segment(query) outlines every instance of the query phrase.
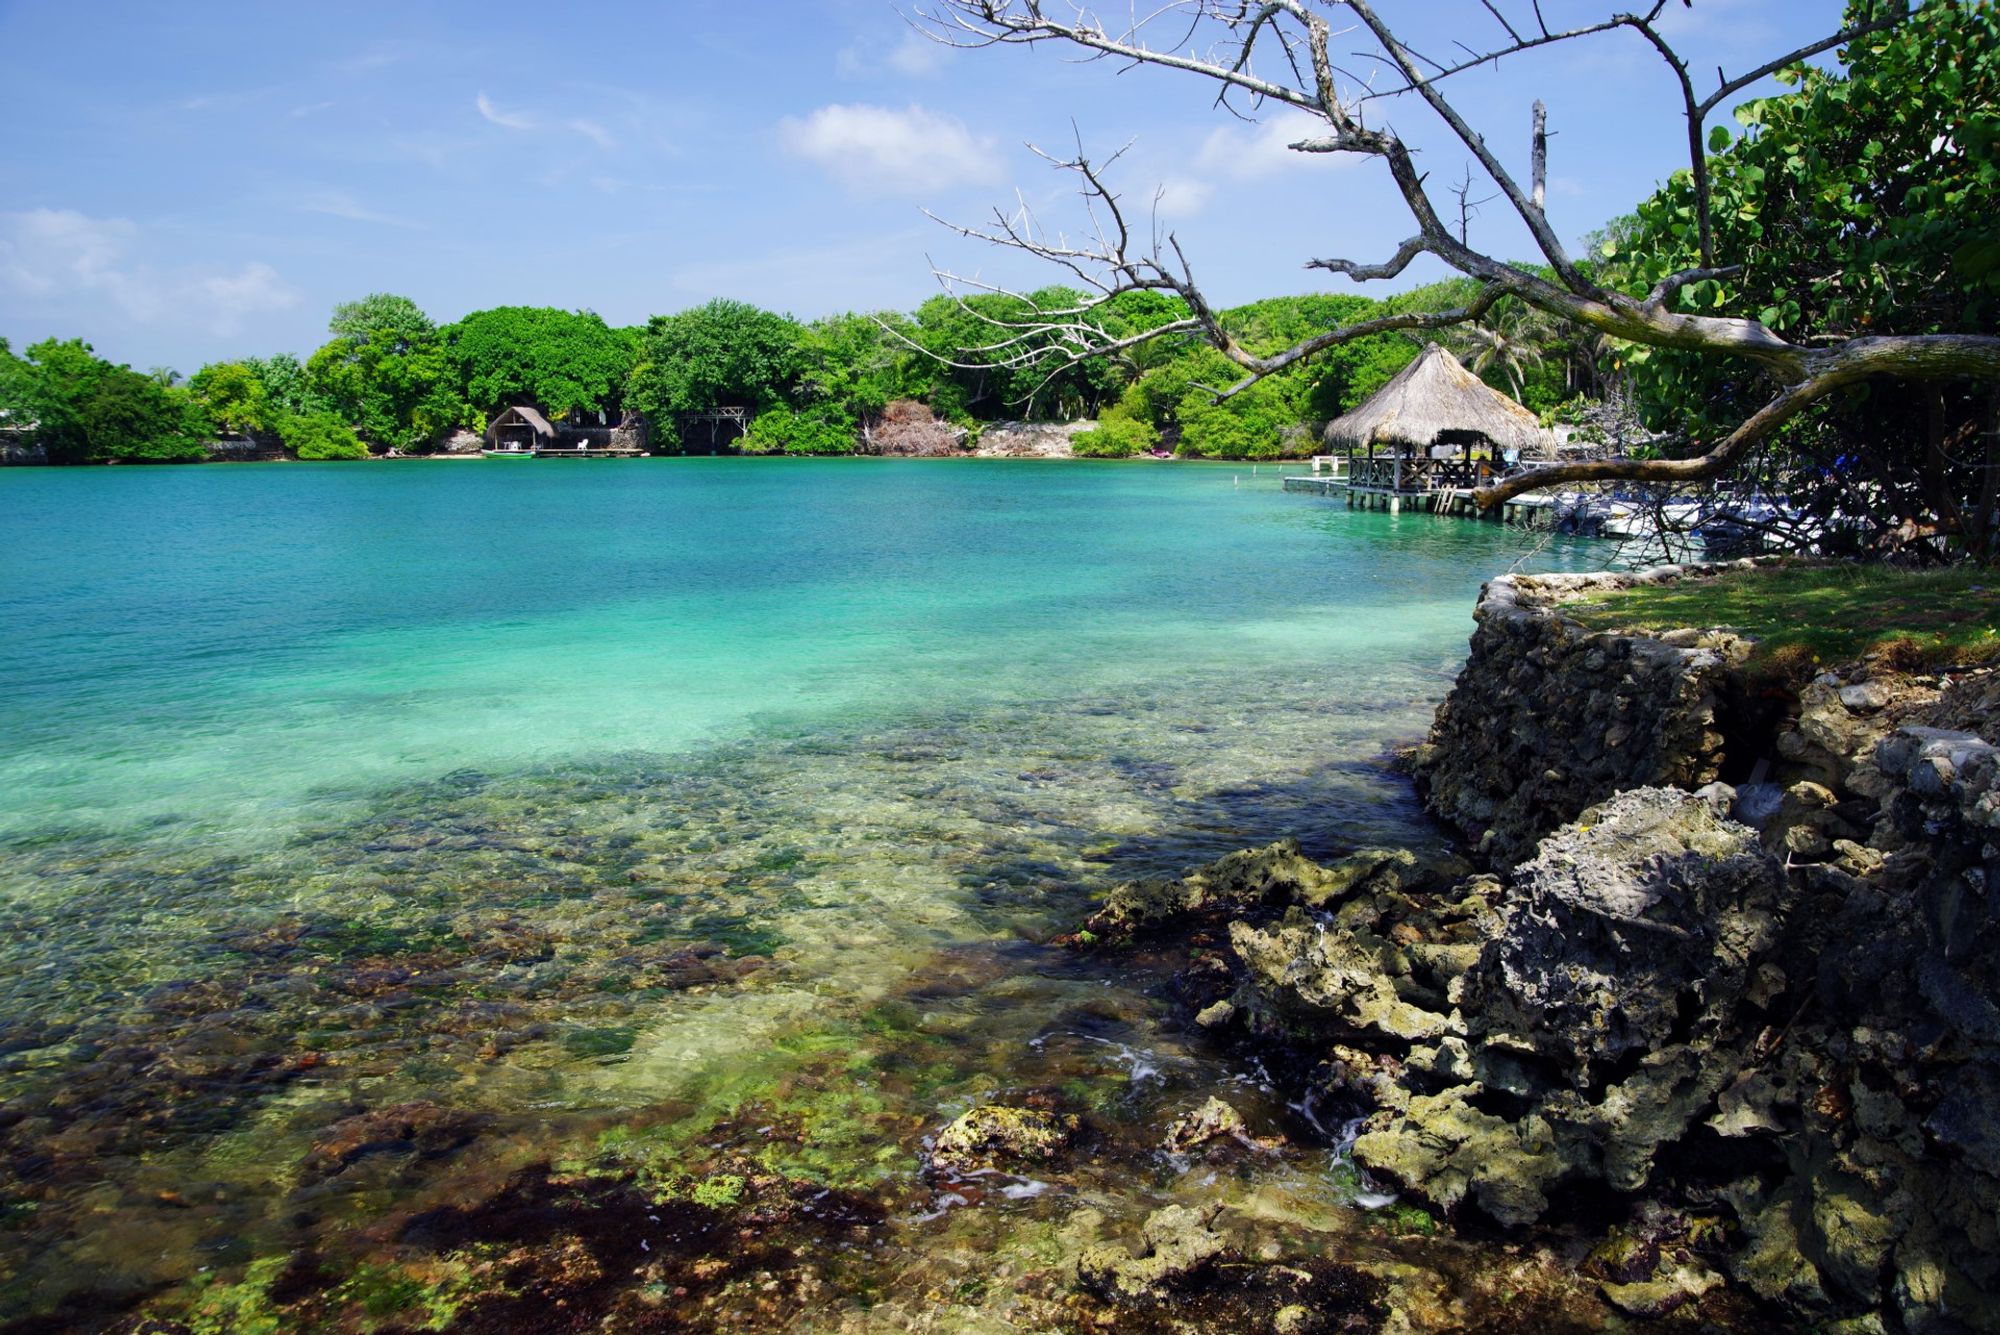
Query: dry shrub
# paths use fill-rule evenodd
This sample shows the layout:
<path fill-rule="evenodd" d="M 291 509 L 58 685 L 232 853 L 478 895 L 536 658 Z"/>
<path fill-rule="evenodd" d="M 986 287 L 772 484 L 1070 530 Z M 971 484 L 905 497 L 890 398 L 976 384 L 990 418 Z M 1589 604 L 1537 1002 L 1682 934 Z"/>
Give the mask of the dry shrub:
<path fill-rule="evenodd" d="M 1886 639 L 1873 647 L 1868 656 L 1871 667 L 1878 671 L 1909 673 L 1920 671 L 1929 666 L 1931 654 L 1921 640 L 1914 636 L 1905 634 Z"/>
<path fill-rule="evenodd" d="M 886 405 L 881 416 L 868 432 L 867 451 L 878 454 L 917 457 L 955 456 L 961 453 L 965 430 L 939 420 L 927 405 L 913 400 L 895 400 Z"/>
<path fill-rule="evenodd" d="M 1808 645 L 1795 642 L 1779 645 L 1760 657 L 1761 676 L 1795 685 L 1809 681 L 1820 669 L 1820 664 Z"/>

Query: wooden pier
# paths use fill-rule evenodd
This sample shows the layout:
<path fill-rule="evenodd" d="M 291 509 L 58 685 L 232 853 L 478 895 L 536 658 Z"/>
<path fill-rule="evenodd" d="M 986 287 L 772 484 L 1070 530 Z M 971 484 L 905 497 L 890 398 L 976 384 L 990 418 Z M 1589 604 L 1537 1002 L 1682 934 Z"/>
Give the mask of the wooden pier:
<path fill-rule="evenodd" d="M 1536 528 L 1553 526 L 1556 516 L 1556 502 L 1545 493 L 1529 493 L 1484 510 L 1478 505 L 1473 487 L 1400 488 L 1357 483 L 1344 478 L 1301 474 L 1284 476 L 1282 487 L 1285 491 L 1346 498 L 1349 508 L 1386 510 L 1397 515 L 1407 506 L 1413 510 Z"/>
<path fill-rule="evenodd" d="M 536 448 L 533 453 L 536 459 L 579 459 L 634 458 L 644 457 L 645 451 L 638 448 L 613 448 L 609 447 L 567 448 L 559 447 Z"/>

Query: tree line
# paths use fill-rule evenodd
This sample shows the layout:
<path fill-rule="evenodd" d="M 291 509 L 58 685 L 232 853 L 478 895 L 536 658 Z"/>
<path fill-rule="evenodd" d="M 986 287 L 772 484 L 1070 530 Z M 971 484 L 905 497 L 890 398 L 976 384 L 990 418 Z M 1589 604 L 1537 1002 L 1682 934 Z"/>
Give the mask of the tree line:
<path fill-rule="evenodd" d="M 1080 292 L 1052 287 L 1023 296 L 934 297 L 912 312 L 849 313 L 805 321 L 725 298 L 633 327 L 614 327 L 592 312 L 517 306 L 492 308 L 440 325 L 407 297 L 377 293 L 335 308 L 326 342 L 303 361 L 288 353 L 209 363 L 187 377 L 112 364 L 79 339 L 40 341 L 17 354 L 0 340 L 0 422 L 22 427 L 55 463 L 199 460 L 216 438 L 275 441 L 302 460 L 354 459 L 388 451 L 427 453 L 511 405 L 531 404 L 558 423 L 597 413 L 642 412 L 661 451 L 680 451 L 677 416 L 745 406 L 758 416 L 738 448 L 763 453 L 844 454 L 867 448 L 870 427 L 896 415 L 891 405 L 918 404 L 970 434 L 995 420 L 1099 418 L 1100 427 L 1079 437 L 1078 452 L 1112 457 L 1165 447 L 1199 457 L 1270 458 L 1312 453 L 1311 424 L 1353 408 L 1411 360 L 1422 345 L 1398 334 L 1356 342 L 1219 403 L 1214 392 L 1231 378 L 1226 362 L 1205 341 L 1170 337 L 1143 344 L 1123 359 L 1091 358 L 1055 370 L 1022 361 L 1008 331 L 1026 310 L 1079 300 Z M 1387 299 L 1318 295 L 1268 299 L 1223 313 L 1248 344 L 1278 347 L 1330 322 L 1460 300 L 1456 280 Z M 1500 387 L 1543 410 L 1573 393 L 1571 360 L 1503 339 L 1504 357 L 1470 357 Z M 1180 317 L 1177 298 L 1135 292 L 1091 315 L 1106 337 L 1122 338 Z"/>

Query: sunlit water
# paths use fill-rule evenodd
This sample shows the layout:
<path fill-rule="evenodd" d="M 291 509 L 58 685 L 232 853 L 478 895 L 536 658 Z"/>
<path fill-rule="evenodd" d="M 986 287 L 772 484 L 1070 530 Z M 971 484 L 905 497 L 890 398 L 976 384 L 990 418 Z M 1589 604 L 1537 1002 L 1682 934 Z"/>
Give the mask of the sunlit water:
<path fill-rule="evenodd" d="M 1383 753 L 1420 733 L 1462 656 L 1474 591 L 1532 544 L 1495 525 L 1363 512 L 1281 492 L 1269 466 L 697 461 L 0 471 L 0 854 L 0 1319 L 58 1311 L 84 1330 L 139 1301 L 169 1314 L 273 1302 L 271 1257 L 315 1255 L 327 1286 L 405 1265 L 441 1304 L 470 1261 L 408 1222 L 444 1207 L 471 1209 L 531 1165 L 679 1199 L 729 1165 L 864 1194 L 889 1214 L 781 1315 L 797 1328 L 894 1328 L 940 1288 L 979 1319 L 1005 1320 L 1010 1290 L 1087 1204 L 1113 1219 L 1224 1187 L 1175 1163 L 1108 1150 L 1058 1188 L 1024 1180 L 978 1204 L 944 1198 L 920 1173 L 924 1136 L 978 1100 L 1057 1089 L 1116 1145 L 1156 1144 L 1160 1126 L 1219 1086 L 1278 1129 L 1265 1081 L 1179 1033 L 1143 962 L 1103 962 L 1037 943 L 1075 925 L 1095 890 L 1292 834 L 1312 852 L 1436 840 Z M 1282 1231 L 1331 1227 L 1351 1186 L 1295 1124 L 1295 1149 L 1232 1175 L 1239 1217 Z M 363 1301 L 339 1287 L 315 1313 L 341 1326 Z M 1542 567 L 1586 559 L 1561 544 L 1535 555 Z"/>

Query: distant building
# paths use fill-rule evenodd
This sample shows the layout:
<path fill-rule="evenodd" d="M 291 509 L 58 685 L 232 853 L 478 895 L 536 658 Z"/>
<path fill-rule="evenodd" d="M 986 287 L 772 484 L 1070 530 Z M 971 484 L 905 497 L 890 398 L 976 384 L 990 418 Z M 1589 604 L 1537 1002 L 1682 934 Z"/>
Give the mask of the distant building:
<path fill-rule="evenodd" d="M 509 451 L 578 450 L 629 453 L 647 451 L 651 440 L 644 416 L 627 410 L 614 425 L 608 412 L 600 410 L 583 411 L 554 424 L 538 409 L 529 405 L 512 406 L 495 415 L 484 434 L 488 449 Z"/>

